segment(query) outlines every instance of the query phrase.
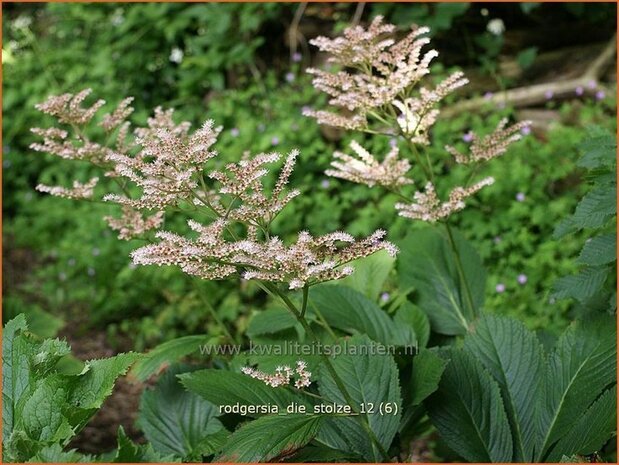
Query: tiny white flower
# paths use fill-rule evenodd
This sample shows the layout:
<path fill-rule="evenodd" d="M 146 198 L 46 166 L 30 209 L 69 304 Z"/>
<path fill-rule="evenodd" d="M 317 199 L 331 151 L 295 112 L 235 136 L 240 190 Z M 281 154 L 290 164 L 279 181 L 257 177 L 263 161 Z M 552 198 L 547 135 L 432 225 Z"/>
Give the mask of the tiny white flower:
<path fill-rule="evenodd" d="M 496 36 L 501 36 L 505 31 L 505 25 L 502 19 L 498 18 L 497 18 L 490 20 L 487 25 L 487 31 Z"/>

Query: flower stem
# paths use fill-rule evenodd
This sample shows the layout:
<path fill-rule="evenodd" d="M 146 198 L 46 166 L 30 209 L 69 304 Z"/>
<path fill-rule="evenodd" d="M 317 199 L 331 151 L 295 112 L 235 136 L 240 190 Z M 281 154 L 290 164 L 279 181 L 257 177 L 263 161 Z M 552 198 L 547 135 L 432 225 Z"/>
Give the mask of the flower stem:
<path fill-rule="evenodd" d="M 345 400 L 357 416 L 361 425 L 385 460 L 389 462 L 391 461 L 387 452 L 371 428 L 366 414 L 361 414 L 358 409 L 352 397 L 348 391 L 344 383 L 327 355 L 321 352 L 321 356 L 328 370 Z M 280 297 L 289 310 L 296 318 L 300 323 L 306 332 L 315 343 L 319 342 L 318 338 L 302 313 L 297 308 L 287 295 L 283 293 L 274 285 L 270 283 L 265 283 L 265 286 L 274 294 Z M 304 287 L 303 302 L 302 308 L 305 309 L 307 305 L 308 292 L 308 288 Z"/>

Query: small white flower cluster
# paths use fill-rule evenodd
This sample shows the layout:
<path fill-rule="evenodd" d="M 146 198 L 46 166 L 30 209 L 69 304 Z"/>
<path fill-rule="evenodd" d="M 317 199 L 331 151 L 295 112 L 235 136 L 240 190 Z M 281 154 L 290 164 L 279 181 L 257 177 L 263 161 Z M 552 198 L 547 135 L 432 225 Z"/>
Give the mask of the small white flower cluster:
<path fill-rule="evenodd" d="M 413 181 L 405 176 L 411 167 L 408 160 L 398 158 L 399 150 L 397 146 L 393 146 L 381 164 L 366 150 L 355 141 L 349 143 L 352 150 L 359 156 L 359 160 L 351 156 L 340 152 L 334 152 L 334 158 L 342 161 L 332 161 L 331 166 L 335 169 L 325 170 L 326 175 L 368 185 L 370 187 L 377 185 L 388 187 L 396 187 L 412 183 Z"/>
<path fill-rule="evenodd" d="M 483 137 L 480 137 L 472 131 L 467 134 L 467 140 L 471 142 L 469 154 L 463 154 L 450 145 L 444 148 L 455 158 L 456 162 L 462 164 L 488 161 L 505 153 L 511 144 L 522 139 L 524 129 L 530 127 L 531 121 L 521 121 L 509 126 L 507 118 L 502 118 L 494 132 Z"/>
<path fill-rule="evenodd" d="M 455 187 L 450 193 L 447 202 L 441 202 L 436 193 L 434 185 L 430 182 L 426 184 L 424 193 L 419 191 L 414 194 L 415 203 L 398 203 L 394 206 L 398 211 L 400 216 L 406 217 L 412 219 L 418 219 L 429 222 L 434 222 L 446 218 L 453 213 L 461 210 L 465 208 L 464 200 L 473 195 L 486 186 L 494 184 L 494 178 L 488 177 L 468 187 Z"/>
<path fill-rule="evenodd" d="M 141 235 L 150 230 L 159 228 L 162 225 L 164 217 L 164 211 L 159 211 L 150 216 L 144 216 L 140 211 L 128 206 L 123 206 L 122 211 L 122 215 L 118 218 L 110 216 L 103 217 L 111 229 L 119 232 L 118 238 L 122 240 L 129 240 Z"/>
<path fill-rule="evenodd" d="M 257 379 L 274 388 L 288 385 L 296 372 L 299 378 L 295 380 L 294 386 L 298 389 L 311 386 L 311 372 L 307 371 L 307 364 L 303 361 L 297 361 L 294 372 L 289 366 L 278 366 L 275 371 L 275 374 L 268 374 L 250 367 L 245 367 L 241 368 L 241 372 L 255 379 Z"/>
<path fill-rule="evenodd" d="M 39 184 L 35 187 L 37 191 L 48 193 L 51 195 L 69 199 L 77 200 L 92 199 L 94 188 L 98 182 L 99 178 L 95 177 L 84 184 L 74 180 L 72 189 L 59 186 L 48 186 L 43 184 Z"/>
<path fill-rule="evenodd" d="M 397 43 L 391 36 L 397 27 L 391 24 L 383 24 L 383 16 L 376 16 L 367 29 L 357 26 L 345 29 L 342 37 L 333 38 L 319 37 L 309 42 L 331 55 L 327 61 L 337 64 L 346 69 L 332 72 L 311 68 L 306 71 L 314 76 L 313 83 L 315 88 L 331 96 L 330 104 L 345 110 L 346 114 L 335 112 L 306 109 L 303 114 L 316 118 L 320 124 L 356 130 L 369 130 L 370 118 L 374 118 L 388 106 L 400 109 L 401 114 L 398 121 L 403 132 L 418 143 L 427 143 L 427 131 L 436 119 L 437 111 L 432 108 L 448 94 L 468 82 L 461 72 L 456 73 L 432 90 L 421 88 L 418 97 L 411 97 L 412 90 L 429 72 L 430 63 L 438 54 L 437 50 L 421 51 L 431 41 L 425 36 L 429 31 L 428 27 L 416 28 Z M 378 119 L 379 125 L 385 122 Z"/>

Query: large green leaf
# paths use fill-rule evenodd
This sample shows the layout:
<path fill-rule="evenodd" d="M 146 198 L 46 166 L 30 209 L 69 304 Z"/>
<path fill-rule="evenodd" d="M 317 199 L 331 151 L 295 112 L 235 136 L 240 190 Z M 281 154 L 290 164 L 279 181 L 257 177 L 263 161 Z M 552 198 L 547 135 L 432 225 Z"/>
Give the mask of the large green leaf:
<path fill-rule="evenodd" d="M 556 444 L 548 457 L 547 461 L 552 462 L 556 462 L 560 460 L 563 455 L 570 455 L 575 454 L 584 455 L 588 455 L 600 450 L 603 445 L 616 433 L 617 405 L 616 401 L 617 395 L 616 384 L 613 388 L 606 390 L 583 415 L 575 420 L 575 424 L 567 434 Z"/>
<path fill-rule="evenodd" d="M 111 461 L 113 463 L 149 463 L 172 462 L 179 462 L 179 460 L 170 455 L 166 456 L 163 456 L 154 450 L 151 444 L 134 444 L 126 434 L 123 427 L 120 425 L 118 432 L 118 447 Z"/>
<path fill-rule="evenodd" d="M 562 277 L 555 282 L 553 296 L 556 298 L 574 298 L 582 302 L 586 301 L 595 295 L 597 291 L 601 289 L 609 274 L 609 269 L 605 267 L 587 267 L 574 275 Z"/>
<path fill-rule="evenodd" d="M 474 330 L 465 338 L 465 348 L 484 365 L 499 386 L 511 428 L 513 440 L 515 461 L 533 461 L 535 452 L 539 447 L 540 435 L 538 421 L 538 413 L 544 388 L 543 384 L 545 368 L 542 346 L 534 333 L 527 330 L 522 323 L 506 318 L 491 316 L 486 316 L 476 324 Z"/>
<path fill-rule="evenodd" d="M 427 345 L 430 335 L 430 322 L 426 314 L 418 307 L 409 302 L 405 302 L 398 310 L 394 316 L 394 321 L 398 326 L 409 327 L 412 333 L 415 337 L 413 344 L 415 344 L 419 347 L 424 347 Z"/>
<path fill-rule="evenodd" d="M 422 349 L 413 359 L 413 364 L 410 388 L 412 394 L 410 404 L 412 406 L 418 405 L 431 394 L 437 390 L 439 382 L 447 364 L 447 362 L 433 351 L 426 349 Z"/>
<path fill-rule="evenodd" d="M 451 359 L 443 375 L 437 391 L 428 400 L 427 405 L 430 418 L 450 447 L 469 462 L 508 462 L 512 460 L 513 454 L 511 432 L 498 385 L 482 365 L 470 353 L 460 350 L 452 350 L 447 353 Z"/>
<path fill-rule="evenodd" d="M 612 167 L 616 162 L 616 140 L 613 134 L 605 129 L 598 127 L 592 127 L 587 129 L 589 130 L 589 137 L 579 144 L 578 148 L 583 153 L 577 164 L 582 167 L 589 169 L 596 169 L 602 167 Z"/>
<path fill-rule="evenodd" d="M 398 428 L 402 406 L 397 367 L 391 355 L 369 352 L 377 345 L 366 336 L 355 336 L 345 342 L 345 353 L 334 358 L 332 363 L 339 378 L 343 380 L 346 389 L 354 402 L 353 409 L 360 411 L 363 403 L 367 411 L 371 404 L 374 408 L 373 412 L 365 415 L 371 429 L 385 450 L 389 448 Z M 354 448 L 346 451 L 358 454 L 370 461 L 380 461 L 384 459 L 373 443 L 357 417 L 341 417 L 333 420 L 334 427 L 344 436 L 346 443 Z M 319 392 L 328 401 L 343 405 L 349 404 L 327 367 L 322 364 L 319 374 Z M 397 414 L 380 414 L 379 406 L 386 403 L 397 404 Z"/>
<path fill-rule="evenodd" d="M 284 409 L 293 403 L 310 405 L 306 398 L 301 392 L 297 393 L 283 387 L 273 388 L 258 380 L 243 374 L 214 369 L 207 369 L 179 375 L 180 380 L 186 388 L 202 397 L 216 406 L 225 405 L 232 405 L 238 403 L 245 406 L 268 406 L 272 405 Z"/>
<path fill-rule="evenodd" d="M 251 338 L 256 336 L 275 333 L 287 329 L 292 328 L 298 323 L 295 317 L 288 310 L 281 308 L 276 308 L 259 312 L 251 318 L 247 331 L 247 335 Z"/>
<path fill-rule="evenodd" d="M 587 194 L 586 194 L 578 205 L 572 217 L 574 225 L 579 229 L 586 228 L 598 228 L 603 226 L 612 216 L 616 214 L 616 186 L 601 186 L 595 188 Z"/>
<path fill-rule="evenodd" d="M 163 454 L 171 454 L 183 458 L 192 456 L 205 437 L 222 429 L 222 425 L 216 418 L 218 411 L 217 407 L 192 392 L 187 392 L 180 383 L 176 375 L 184 371 L 183 367 L 177 365 L 169 369 L 158 381 L 155 389 L 148 389 L 143 392 L 140 402 L 138 424 L 155 450 Z"/>
<path fill-rule="evenodd" d="M 544 436 L 537 459 L 543 459 L 550 450 L 553 444 L 569 432 L 575 420 L 583 416 L 589 407 L 606 387 L 616 383 L 616 337 L 614 319 L 608 318 L 600 321 L 575 324 L 561 336 L 554 350 L 550 355 L 548 362 L 549 367 L 546 385 L 545 401 L 540 408 L 540 426 Z"/>
<path fill-rule="evenodd" d="M 484 300 L 485 272 L 479 257 L 467 241 L 458 233 L 454 233 L 454 239 L 459 255 L 466 284 L 458 271 L 454 252 L 447 237 L 433 227 L 411 232 L 399 245 L 401 250 L 398 259 L 398 268 L 401 288 L 405 289 L 414 288 L 418 294 L 418 305 L 429 317 L 433 330 L 442 334 L 453 335 L 464 334 L 477 313 L 481 310 Z"/>
<path fill-rule="evenodd" d="M 138 356 L 137 354 L 121 354 L 115 357 L 87 362 L 82 372 L 75 374 L 63 374 L 57 368 L 58 361 L 69 353 L 69 347 L 65 342 L 54 339 L 38 340 L 26 331 L 25 317 L 21 316 L 6 324 L 3 342 L 3 441 L 5 456 L 14 461 L 25 461 L 36 456 L 41 451 L 56 444 L 64 444 L 81 429 L 102 404 L 104 400 L 111 392 L 116 379 L 123 374 Z"/>
<path fill-rule="evenodd" d="M 414 335 L 410 328 L 395 324 L 393 320 L 379 306 L 357 291 L 348 287 L 337 285 L 321 285 L 313 288 L 310 293 L 310 305 L 318 311 L 331 326 L 352 333 L 366 334 L 372 339 L 383 344 L 405 345 L 414 343 Z"/>
<path fill-rule="evenodd" d="M 161 369 L 164 365 L 179 361 L 182 357 L 195 352 L 204 344 L 208 343 L 208 336 L 204 335 L 192 335 L 174 339 L 166 342 L 156 347 L 150 351 L 140 360 L 135 364 L 131 372 L 132 375 L 143 381 Z"/>
<path fill-rule="evenodd" d="M 374 302 L 377 300 L 387 278 L 394 266 L 395 262 L 395 258 L 390 255 L 385 251 L 380 251 L 367 257 L 351 262 L 355 270 L 353 274 L 340 281 L 341 283 L 358 291 Z"/>
<path fill-rule="evenodd" d="M 603 234 L 592 238 L 586 242 L 578 259 L 579 262 L 586 265 L 594 266 L 598 266 L 607 264 L 617 260 L 616 251 L 616 236 L 615 232 L 610 234 Z"/>
<path fill-rule="evenodd" d="M 221 454 L 215 461 L 222 462 L 257 462 L 280 461 L 290 456 L 309 442 L 316 436 L 323 416 L 311 415 L 293 415 L 275 416 L 271 415 L 249 422 L 234 432 L 225 445 Z"/>

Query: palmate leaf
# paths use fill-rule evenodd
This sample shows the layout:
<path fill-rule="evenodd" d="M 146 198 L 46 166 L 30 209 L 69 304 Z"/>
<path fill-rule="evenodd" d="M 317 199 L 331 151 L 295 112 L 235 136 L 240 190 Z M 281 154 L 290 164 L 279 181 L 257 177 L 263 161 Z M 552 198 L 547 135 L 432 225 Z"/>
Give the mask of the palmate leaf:
<path fill-rule="evenodd" d="M 616 401 L 617 395 L 617 390 L 616 385 L 610 389 L 606 390 L 582 416 L 578 418 L 572 428 L 552 449 L 547 459 L 550 462 L 557 462 L 565 455 L 569 455 L 577 453 L 581 455 L 586 455 L 591 454 L 601 449 L 601 448 L 612 435 L 616 433 L 617 405 Z"/>
<path fill-rule="evenodd" d="M 574 420 L 583 416 L 589 407 L 606 387 L 616 383 L 616 352 L 615 323 L 613 319 L 610 318 L 595 322 L 587 322 L 579 325 L 575 324 L 562 335 L 548 361 L 549 366 L 543 403 L 540 409 L 540 429 L 544 434 L 537 460 L 544 459 L 554 443 L 567 434 L 574 424 Z"/>
<path fill-rule="evenodd" d="M 484 301 L 485 273 L 480 259 L 476 252 L 464 238 L 456 232 L 454 238 L 468 284 L 468 291 L 458 273 L 453 251 L 446 236 L 433 227 L 410 232 L 405 240 L 398 244 L 401 251 L 398 257 L 398 268 L 401 287 L 405 289 L 415 288 L 419 297 L 418 305 L 428 315 L 434 331 L 442 334 L 453 335 L 465 334 L 470 323 L 482 307 Z M 471 296 L 472 306 L 469 302 L 469 291 Z"/>
<path fill-rule="evenodd" d="M 138 424 L 155 450 L 165 455 L 172 454 L 178 457 L 185 458 L 193 455 L 201 446 L 201 442 L 205 437 L 224 428 L 217 418 L 218 408 L 197 395 L 184 389 L 175 375 L 188 370 L 178 365 L 169 369 L 158 381 L 155 389 L 148 389 L 143 392 L 140 402 Z"/>
<path fill-rule="evenodd" d="M 242 426 L 232 434 L 224 446 L 221 454 L 216 458 L 216 462 L 256 462 L 279 461 L 293 454 L 312 440 L 318 432 L 320 424 L 324 417 L 316 415 L 269 415 L 250 422 Z"/>
<path fill-rule="evenodd" d="M 474 329 L 466 338 L 464 347 L 473 356 L 477 358 L 497 382 L 499 386 L 511 429 L 514 448 L 514 461 L 534 461 L 534 453 L 539 447 L 540 434 L 538 430 L 537 413 L 544 387 L 543 383 L 545 368 L 542 346 L 536 336 L 525 328 L 523 324 L 512 319 L 490 316 L 486 316 L 477 323 Z"/>
<path fill-rule="evenodd" d="M 365 414 L 371 429 L 386 451 L 388 449 L 397 431 L 401 414 L 401 398 L 397 367 L 391 355 L 382 355 L 378 352 L 370 353 L 370 346 L 375 343 L 366 336 L 355 336 L 346 341 L 347 353 L 343 353 L 332 360 L 335 371 L 344 382 L 346 388 L 355 404 L 353 407 L 359 411 L 363 403 L 367 409 L 371 403 L 375 412 Z M 384 459 L 356 417 L 332 418 L 332 424 L 352 450 L 344 450 L 360 455 L 365 459 L 371 461 L 380 461 Z M 332 375 L 325 365 L 321 365 L 319 375 L 319 392 L 328 401 L 343 405 L 349 404 L 337 385 Z M 397 415 L 379 413 L 380 403 L 398 403 Z M 344 447 L 340 440 L 338 446 L 328 443 L 331 447 Z"/>
<path fill-rule="evenodd" d="M 331 326 L 351 333 L 367 334 L 372 340 L 386 344 L 404 345 L 409 344 L 414 344 L 415 338 L 412 327 L 408 326 L 397 325 L 378 305 L 354 289 L 339 285 L 320 285 L 313 288 L 309 294 L 310 302 L 310 309 L 318 311 Z"/>
<path fill-rule="evenodd" d="M 450 448 L 467 460 L 473 462 L 510 462 L 513 456 L 513 448 L 510 428 L 498 385 L 488 372 L 469 352 L 453 349 L 446 352 L 450 361 L 444 373 L 437 391 L 428 398 L 427 405 L 430 418 Z"/>

